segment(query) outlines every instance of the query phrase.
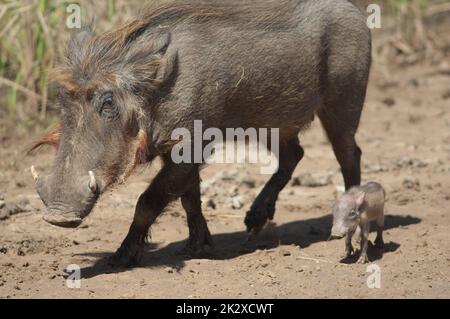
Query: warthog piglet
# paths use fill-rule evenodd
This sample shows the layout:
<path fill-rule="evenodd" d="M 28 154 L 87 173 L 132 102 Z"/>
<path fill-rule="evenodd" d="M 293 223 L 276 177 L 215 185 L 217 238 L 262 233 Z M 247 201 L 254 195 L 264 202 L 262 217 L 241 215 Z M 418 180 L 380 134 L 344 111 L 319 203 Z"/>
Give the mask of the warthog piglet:
<path fill-rule="evenodd" d="M 353 252 L 351 240 L 358 226 L 359 226 L 361 231 L 360 256 L 357 263 L 367 263 L 368 259 L 367 254 L 368 240 L 370 229 L 370 221 L 376 221 L 377 229 L 377 236 L 375 242 L 376 247 L 382 249 L 384 244 L 382 235 L 384 222 L 384 215 L 385 193 L 383 187 L 379 184 L 374 182 L 370 182 L 362 186 L 357 186 L 351 188 L 341 196 L 333 208 L 333 224 L 330 239 L 341 238 L 346 237 L 345 253 L 345 257 L 349 257 Z"/>

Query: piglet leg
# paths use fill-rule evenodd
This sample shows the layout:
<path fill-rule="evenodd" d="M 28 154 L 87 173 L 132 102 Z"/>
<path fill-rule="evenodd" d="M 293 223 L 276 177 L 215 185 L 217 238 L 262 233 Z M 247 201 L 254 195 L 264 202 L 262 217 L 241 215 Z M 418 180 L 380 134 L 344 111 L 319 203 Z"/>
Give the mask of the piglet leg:
<path fill-rule="evenodd" d="M 345 243 L 345 253 L 344 258 L 347 258 L 351 256 L 354 251 L 354 249 L 352 245 L 352 238 L 355 232 L 356 231 L 349 231 L 346 236 Z"/>
<path fill-rule="evenodd" d="M 369 222 L 365 222 L 360 225 L 361 231 L 361 241 L 360 252 L 360 256 L 357 262 L 360 263 L 367 263 L 369 262 L 367 254 L 368 245 L 369 229 Z"/>
<path fill-rule="evenodd" d="M 384 218 L 384 215 L 377 220 L 377 236 L 375 240 L 375 246 L 380 249 L 383 249 L 384 245 L 383 236 Z"/>

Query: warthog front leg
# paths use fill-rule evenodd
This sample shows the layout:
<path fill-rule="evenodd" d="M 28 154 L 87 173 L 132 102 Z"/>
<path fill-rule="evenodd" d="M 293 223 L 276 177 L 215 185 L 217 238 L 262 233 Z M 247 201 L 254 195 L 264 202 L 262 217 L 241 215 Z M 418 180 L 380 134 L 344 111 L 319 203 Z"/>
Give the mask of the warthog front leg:
<path fill-rule="evenodd" d="M 280 145 L 279 162 L 279 169 L 272 177 L 255 200 L 246 215 L 245 222 L 248 231 L 257 234 L 264 226 L 268 220 L 273 220 L 275 211 L 275 206 L 278 196 L 281 191 L 287 184 L 291 178 L 294 171 L 297 165 L 304 156 L 304 150 L 299 144 L 298 139 L 295 139 L 290 142 L 282 145 Z"/>
<path fill-rule="evenodd" d="M 190 192 L 194 189 L 198 188 L 198 166 L 191 164 L 174 164 L 168 160 L 145 192 L 140 197 L 137 204 L 133 221 L 128 233 L 121 246 L 111 259 L 112 264 L 118 264 L 126 266 L 130 266 L 138 263 L 142 256 L 146 238 L 150 227 L 168 204 L 186 193 Z"/>
<path fill-rule="evenodd" d="M 184 253 L 194 257 L 200 256 L 203 254 L 205 245 L 212 247 L 213 243 L 206 221 L 202 213 L 200 189 L 200 179 L 197 171 L 194 183 L 192 189 L 181 197 L 181 203 L 186 212 L 189 231 L 189 238 Z"/>

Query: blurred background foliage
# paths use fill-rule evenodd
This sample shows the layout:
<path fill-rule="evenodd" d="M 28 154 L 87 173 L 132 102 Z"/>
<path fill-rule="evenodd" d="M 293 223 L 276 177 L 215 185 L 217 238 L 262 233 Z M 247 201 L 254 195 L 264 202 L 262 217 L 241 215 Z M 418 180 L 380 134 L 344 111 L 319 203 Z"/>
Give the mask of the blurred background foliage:
<path fill-rule="evenodd" d="M 65 48 L 65 44 L 69 38 L 72 30 L 66 27 L 66 21 L 70 14 L 66 11 L 68 6 L 73 3 L 78 4 L 81 8 L 82 22 L 89 23 L 94 21 L 96 31 L 106 30 L 123 22 L 136 12 L 141 2 L 137 1 L 112 0 L 94 1 L 82 0 L 77 2 L 62 0 L 0 0 L 0 117 L 8 116 L 23 123 L 32 125 L 36 123 L 46 125 L 46 122 L 51 121 L 52 110 L 51 103 L 55 95 L 47 80 L 47 71 L 54 66 L 63 55 Z"/>
<path fill-rule="evenodd" d="M 88 22 L 95 18 L 95 27 L 97 32 L 103 31 L 121 23 L 145 6 L 145 1 L 133 0 L 107 0 L 95 1 L 81 0 L 76 2 L 63 0 L 0 0 L 0 118 L 7 118 L 29 126 L 47 126 L 55 112 L 52 106 L 55 93 L 47 81 L 47 70 L 56 64 L 61 57 L 71 32 L 66 26 L 66 20 L 69 14 L 65 11 L 72 2 L 80 5 L 83 21 Z M 406 64 L 432 61 L 434 53 L 440 42 L 433 33 L 429 31 L 428 24 L 450 17 L 450 0 L 352 0 L 365 11 L 368 4 L 375 3 L 381 5 L 383 27 L 381 31 L 390 35 L 374 52 L 378 60 Z"/>

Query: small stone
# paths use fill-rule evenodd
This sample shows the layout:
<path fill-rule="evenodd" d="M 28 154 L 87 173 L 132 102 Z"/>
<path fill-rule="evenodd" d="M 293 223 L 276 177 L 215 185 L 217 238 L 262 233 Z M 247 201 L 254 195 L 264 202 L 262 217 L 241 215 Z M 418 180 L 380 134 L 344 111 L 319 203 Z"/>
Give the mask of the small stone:
<path fill-rule="evenodd" d="M 389 170 L 384 165 L 377 163 L 373 164 L 366 164 L 365 167 L 365 172 L 368 173 L 373 173 L 386 172 Z"/>
<path fill-rule="evenodd" d="M 236 210 L 241 209 L 244 205 L 242 196 L 240 196 L 239 195 L 231 198 L 229 202 L 229 207 Z"/>
<path fill-rule="evenodd" d="M 3 201 L 3 203 L 0 203 L 0 220 L 5 220 L 9 218 L 10 216 L 26 212 L 30 212 L 32 209 L 30 205 L 30 201 L 26 198 L 22 198 L 19 200 L 17 200 L 13 202 L 7 202 Z"/>
<path fill-rule="evenodd" d="M 256 187 L 256 182 L 254 178 L 249 175 L 246 175 L 242 180 L 241 184 L 249 188 L 253 188 L 252 189 Z"/>
<path fill-rule="evenodd" d="M 171 267 L 166 267 L 165 270 L 166 272 L 171 274 L 174 273 L 174 269 Z"/>
<path fill-rule="evenodd" d="M 3 220 L 4 220 L 8 219 L 10 215 L 8 211 L 5 209 L 0 209 L 0 221 Z"/>
<path fill-rule="evenodd" d="M 383 102 L 386 106 L 391 107 L 393 107 L 396 103 L 395 99 L 391 97 L 384 99 Z"/>
<path fill-rule="evenodd" d="M 414 159 L 407 156 L 403 156 L 396 162 L 397 167 L 402 168 L 410 167 L 417 168 L 422 168 L 427 166 L 427 164 L 422 161 L 418 159 Z"/>
<path fill-rule="evenodd" d="M 207 207 L 213 209 L 214 211 L 217 207 L 217 206 L 214 200 L 212 199 L 208 199 L 206 203 L 206 205 Z"/>
<path fill-rule="evenodd" d="M 403 187 L 404 187 L 407 189 L 416 189 L 416 190 L 420 188 L 420 181 L 416 178 L 409 176 L 404 179 L 402 183 Z"/>
<path fill-rule="evenodd" d="M 305 173 L 307 174 L 302 174 L 293 178 L 291 185 L 294 186 L 316 187 L 320 187 L 330 185 L 332 182 L 332 174 L 325 175 L 323 176 L 314 176 L 309 173 Z"/>
<path fill-rule="evenodd" d="M 229 189 L 228 194 L 233 197 L 238 195 L 239 191 L 239 188 L 237 186 L 233 186 Z"/>
<path fill-rule="evenodd" d="M 26 183 L 23 181 L 18 181 L 16 184 L 16 185 L 18 188 L 22 188 L 26 187 Z"/>
<path fill-rule="evenodd" d="M 408 197 L 401 194 L 397 194 L 394 198 L 398 204 L 398 205 L 403 206 L 409 203 L 410 201 L 410 199 Z"/>
<path fill-rule="evenodd" d="M 445 100 L 450 99 L 450 90 L 447 91 L 442 94 L 442 98 Z"/>
<path fill-rule="evenodd" d="M 221 180 L 224 181 L 235 181 L 236 176 L 238 175 L 238 171 L 234 170 L 230 171 L 223 171 L 219 173 L 216 177 Z"/>

